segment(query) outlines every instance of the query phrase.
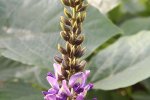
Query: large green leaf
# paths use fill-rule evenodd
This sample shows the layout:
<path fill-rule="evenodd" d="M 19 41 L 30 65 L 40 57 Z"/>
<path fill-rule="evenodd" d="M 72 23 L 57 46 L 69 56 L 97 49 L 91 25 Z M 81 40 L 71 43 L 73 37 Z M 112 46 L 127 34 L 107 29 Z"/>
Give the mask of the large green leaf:
<path fill-rule="evenodd" d="M 112 0 L 114 1 L 110 0 L 87 0 L 89 3 L 90 4 L 98 9 L 103 13 L 105 14 L 114 8 L 118 5 L 119 5 L 120 1 L 118 0 Z"/>
<path fill-rule="evenodd" d="M 147 91 L 142 91 L 142 89 L 139 93 L 139 91 L 134 91 L 136 92 L 132 94 L 132 98 L 135 100 L 150 100 L 150 78 L 146 80 L 145 80 L 142 82 L 140 83 L 143 84 L 146 90 Z"/>
<path fill-rule="evenodd" d="M 17 36 L 15 34 L 15 38 L 5 39 L 7 40 L 2 41 L 4 45 L 7 49 L 4 53 L 3 51 L 3 56 L 10 58 L 14 60 L 19 61 L 26 64 L 39 66 L 46 67 L 50 67 L 53 60 L 53 56 L 57 53 L 56 50 L 56 46 L 59 41 L 60 41 L 59 36 L 59 18 L 61 14 L 62 16 L 63 9 L 61 5 L 59 0 L 48 0 L 50 1 L 44 0 L 41 1 L 37 0 L 33 0 L 21 1 L 15 0 L 17 1 L 12 2 L 12 0 L 0 0 L 6 7 L 10 5 L 16 9 L 13 9 L 9 7 L 6 9 L 11 9 L 14 11 L 10 15 L 8 19 L 10 19 L 9 24 L 10 22 L 9 27 L 5 26 L 3 27 L 7 27 L 5 31 L 7 33 L 21 33 L 26 35 Z M 92 52 L 100 45 L 113 36 L 122 32 L 119 28 L 112 24 L 112 22 L 105 17 L 97 10 L 89 6 L 87 18 L 84 24 L 84 32 L 86 36 L 85 46 L 87 47 L 87 57 Z M 41 33 L 49 33 L 47 34 L 38 35 Z M 5 7 L 4 10 L 5 12 Z"/>
<path fill-rule="evenodd" d="M 124 12 L 134 14 L 144 11 L 146 8 L 145 9 L 145 4 L 146 4 L 148 0 L 119 0 L 123 3 L 121 4 L 122 6 L 122 10 L 121 8 L 122 12 Z"/>
<path fill-rule="evenodd" d="M 119 93 L 120 92 L 112 91 L 106 91 L 96 90 L 92 90 L 88 92 L 87 97 L 88 99 L 86 100 L 92 100 L 92 98 L 97 98 L 97 100 L 131 100 L 126 96 L 124 96 Z"/>
<path fill-rule="evenodd" d="M 150 75 L 150 53 L 149 55 L 150 47 L 150 32 L 148 31 L 142 31 L 136 35 L 123 37 L 114 44 L 109 47 L 101 52 L 92 59 L 90 64 L 89 65 L 92 72 L 91 81 L 95 82 L 95 88 L 100 89 L 108 90 L 121 88 L 126 87 L 132 85 L 149 77 Z"/>
<path fill-rule="evenodd" d="M 132 96 L 133 100 L 150 100 L 150 92 L 149 94 L 144 92 L 136 92 L 138 93 L 134 93 Z"/>
<path fill-rule="evenodd" d="M 19 73 L 19 72 L 24 70 L 27 69 L 28 66 L 22 64 L 11 60 L 7 59 L 3 57 L 0 57 L 0 81 L 3 81 L 11 79 L 15 77 L 16 77 L 17 73 Z"/>
<path fill-rule="evenodd" d="M 125 33 L 125 35 L 131 35 L 136 33 L 142 30 L 150 30 L 150 23 L 149 25 L 150 21 L 150 18 L 149 17 L 147 18 L 135 18 L 127 21 L 122 24 L 121 27 L 123 29 Z"/>
<path fill-rule="evenodd" d="M 8 82 L 6 83 L 1 83 L 0 86 L 0 99 L 3 100 L 40 100 L 44 99 L 42 98 L 42 94 L 41 91 L 38 90 L 32 87 L 31 85 L 23 83 L 24 82 Z"/>
<path fill-rule="evenodd" d="M 2 57 L 0 57 L 0 81 L 5 81 L 17 79 L 22 79 L 27 82 L 33 83 L 37 83 L 35 84 L 40 85 L 46 88 L 49 86 L 45 78 L 46 77 L 46 73 L 49 71 L 47 69 L 43 69 L 42 67 L 42 69 L 36 66 L 35 67 L 27 65 L 25 65 L 15 61 Z"/>
<path fill-rule="evenodd" d="M 150 92 L 150 78 L 142 82 L 142 83 L 145 87 L 147 90 L 148 91 Z"/>

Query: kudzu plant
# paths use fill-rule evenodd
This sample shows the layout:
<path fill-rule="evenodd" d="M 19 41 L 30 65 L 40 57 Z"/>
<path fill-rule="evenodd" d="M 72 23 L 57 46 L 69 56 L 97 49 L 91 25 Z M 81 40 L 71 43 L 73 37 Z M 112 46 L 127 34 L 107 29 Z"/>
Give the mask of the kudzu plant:
<path fill-rule="evenodd" d="M 117 7 L 106 14 L 106 16 L 102 14 L 99 10 L 91 6 L 92 4 L 87 5 L 85 0 L 62 0 L 62 5 L 59 0 L 0 0 L 0 44 L 1 63 L 0 68 L 0 100 L 43 100 L 41 99 L 50 100 L 104 100 L 143 100 L 148 97 L 149 100 L 150 90 L 149 88 L 150 80 L 142 81 L 150 77 L 150 57 L 149 53 L 150 49 L 150 30 L 149 23 L 150 17 L 142 18 L 138 16 L 132 19 L 126 18 L 126 14 L 121 14 L 122 9 L 125 9 L 122 4 Z M 103 1 L 99 6 L 99 8 L 107 8 L 106 4 L 111 7 L 112 0 L 100 0 Z M 50 84 L 45 84 L 45 76 Z M 57 56 L 53 57 L 59 50 L 60 52 Z M 141 82 L 141 83 L 131 87 L 138 82 Z M 95 0 L 87 0 L 93 3 Z M 57 50 L 57 43 L 60 43 Z M 64 16 L 60 17 L 64 11 Z M 86 33 L 85 36 L 80 33 Z M 144 88 L 135 88 L 140 86 Z M 54 69 L 54 73 L 50 72 Z M 88 90 L 93 89 L 92 92 Z M 145 4 L 149 4 L 146 1 Z M 88 5 L 88 11 L 86 9 Z M 61 19 L 59 24 L 59 18 Z M 116 23 L 116 26 L 112 21 Z M 54 62 L 51 60 L 55 59 Z M 54 66 L 54 68 L 49 66 Z M 135 16 L 135 14 L 131 16 Z M 59 29 L 61 25 L 61 29 Z M 51 84 L 51 88 L 49 88 Z"/>
<path fill-rule="evenodd" d="M 65 5 L 66 6 L 64 9 L 65 18 L 64 16 L 61 16 L 60 27 L 61 25 L 62 30 L 60 33 L 61 37 L 66 41 L 65 43 L 65 47 L 64 47 L 59 44 L 58 45 L 58 49 L 59 51 L 62 55 L 62 57 L 56 56 L 54 58 L 56 62 L 56 63 L 53 64 L 54 68 L 55 75 L 54 75 L 50 72 L 48 72 L 47 77 L 46 77 L 51 86 L 51 88 L 47 91 L 43 91 L 44 97 L 45 100 L 84 100 L 85 97 L 88 91 L 88 90 L 92 89 L 93 85 L 92 83 L 86 84 L 86 81 L 88 77 L 90 74 L 90 70 L 84 70 L 86 63 L 86 61 L 80 59 L 83 55 L 85 51 L 85 48 L 81 46 L 84 40 L 84 36 L 85 35 L 81 34 L 82 28 L 82 24 L 86 16 L 86 9 L 88 4 L 85 3 L 84 0 L 61 0 L 64 6 Z M 93 98 L 93 100 L 96 100 L 96 98 Z M 70 10 L 66 9 L 69 8 L 70 8 Z M 69 12 L 72 11 L 72 13 Z"/>

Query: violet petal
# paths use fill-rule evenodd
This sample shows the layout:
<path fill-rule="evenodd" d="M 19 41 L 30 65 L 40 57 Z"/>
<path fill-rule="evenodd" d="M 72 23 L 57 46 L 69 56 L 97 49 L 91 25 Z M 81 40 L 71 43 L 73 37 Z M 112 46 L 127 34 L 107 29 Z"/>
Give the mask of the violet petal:
<path fill-rule="evenodd" d="M 57 80 L 58 78 L 59 77 L 57 76 L 62 75 L 61 70 L 61 65 L 59 64 L 54 63 L 53 65 L 56 78 Z"/>
<path fill-rule="evenodd" d="M 66 94 L 67 96 L 71 96 L 71 93 L 67 85 L 66 80 L 63 80 L 62 83 L 62 87 L 60 89 L 58 94 L 62 95 L 60 94 Z"/>
<path fill-rule="evenodd" d="M 79 94 L 76 99 L 77 100 L 84 100 L 84 96 L 81 94 Z"/>
<path fill-rule="evenodd" d="M 75 84 L 79 83 L 80 85 L 84 85 L 86 80 L 84 79 L 86 79 L 84 73 L 83 72 L 79 72 L 71 76 L 69 82 L 69 86 L 73 87 Z"/>
<path fill-rule="evenodd" d="M 56 100 L 56 96 L 52 94 L 49 94 L 45 96 L 44 99 L 45 100 Z"/>
<path fill-rule="evenodd" d="M 47 76 L 47 78 L 46 76 L 47 80 L 52 87 L 53 88 L 57 90 L 59 90 L 59 85 L 56 78 L 52 76 Z"/>

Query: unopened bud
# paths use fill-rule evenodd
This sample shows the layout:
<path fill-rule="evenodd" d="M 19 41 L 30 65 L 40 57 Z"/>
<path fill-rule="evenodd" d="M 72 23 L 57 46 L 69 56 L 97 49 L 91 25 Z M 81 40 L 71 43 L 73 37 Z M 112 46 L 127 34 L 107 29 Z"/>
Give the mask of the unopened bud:
<path fill-rule="evenodd" d="M 54 59 L 56 62 L 60 64 L 60 62 L 61 64 L 63 59 L 57 56 L 55 56 Z"/>
<path fill-rule="evenodd" d="M 78 12 L 82 12 L 85 11 L 88 5 L 86 5 L 82 6 L 82 7 L 78 9 Z"/>
<path fill-rule="evenodd" d="M 62 3 L 66 6 L 70 6 L 70 4 L 68 0 L 61 0 Z"/>
<path fill-rule="evenodd" d="M 80 35 L 76 40 L 75 43 L 76 45 L 80 45 L 84 40 L 84 35 Z"/>
<path fill-rule="evenodd" d="M 73 33 L 75 33 L 78 27 L 77 22 L 75 22 L 73 26 L 73 30 L 72 28 Z"/>
<path fill-rule="evenodd" d="M 66 25 L 71 26 L 71 22 L 63 17 L 62 15 L 61 17 L 61 22 L 65 24 Z"/>
<path fill-rule="evenodd" d="M 69 39 L 69 36 L 67 35 L 65 31 L 61 31 L 60 34 L 62 38 L 66 41 L 70 40 Z"/>
<path fill-rule="evenodd" d="M 67 18 L 72 18 L 71 12 L 70 14 L 66 8 L 64 8 L 64 12 L 65 16 L 69 17 Z"/>
<path fill-rule="evenodd" d="M 66 45 L 67 51 L 69 54 L 71 50 L 71 47 L 69 43 L 67 41 Z"/>
<path fill-rule="evenodd" d="M 63 67 L 61 70 L 62 71 L 62 75 L 66 78 L 68 77 L 68 74 L 67 69 L 66 71 Z"/>
<path fill-rule="evenodd" d="M 71 29 L 67 26 L 63 24 L 65 23 L 60 22 L 60 25 L 63 30 L 64 31 L 69 32 L 70 30 Z"/>
<path fill-rule="evenodd" d="M 77 35 L 81 34 L 81 27 L 78 27 L 77 31 L 76 29 L 76 33 Z"/>
<path fill-rule="evenodd" d="M 86 17 L 86 12 L 85 12 L 81 14 L 81 19 L 80 19 L 82 23 L 85 19 Z"/>
<path fill-rule="evenodd" d="M 80 67 L 84 68 L 86 66 L 87 62 L 84 60 L 80 62 Z"/>
<path fill-rule="evenodd" d="M 76 51 L 74 56 L 78 58 L 82 57 L 84 55 L 85 49 L 84 47 L 83 49 L 79 50 Z"/>
<path fill-rule="evenodd" d="M 68 0 L 70 4 L 71 7 L 75 7 L 76 5 L 75 4 L 75 0 Z"/>
<path fill-rule="evenodd" d="M 66 55 L 67 53 L 67 52 L 64 48 L 59 45 L 61 44 L 58 44 L 58 49 L 62 54 Z"/>
<path fill-rule="evenodd" d="M 69 66 L 68 66 L 66 61 L 64 60 L 63 59 L 62 64 L 63 68 L 66 70 L 70 69 L 69 68 Z"/>

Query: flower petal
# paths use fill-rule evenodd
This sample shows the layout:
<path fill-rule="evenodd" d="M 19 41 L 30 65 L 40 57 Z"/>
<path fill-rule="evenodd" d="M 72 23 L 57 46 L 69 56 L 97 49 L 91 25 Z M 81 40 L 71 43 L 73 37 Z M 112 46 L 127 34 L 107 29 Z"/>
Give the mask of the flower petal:
<path fill-rule="evenodd" d="M 54 63 L 53 65 L 56 78 L 57 80 L 58 78 L 59 77 L 57 76 L 62 75 L 61 70 L 61 65 L 59 64 Z"/>
<path fill-rule="evenodd" d="M 44 99 L 45 100 L 56 100 L 56 96 L 52 94 L 49 94 L 45 96 Z"/>
<path fill-rule="evenodd" d="M 78 94 L 79 94 L 84 91 L 84 88 L 81 87 L 79 83 L 78 83 L 73 86 L 73 90 Z"/>
<path fill-rule="evenodd" d="M 90 83 L 86 85 L 84 89 L 87 91 L 92 89 L 93 88 L 93 84 L 91 83 Z"/>
<path fill-rule="evenodd" d="M 80 85 L 84 85 L 84 84 L 86 80 L 84 79 L 86 79 L 84 73 L 83 72 L 79 72 L 71 76 L 69 82 L 69 86 L 73 87 L 75 84 L 79 83 Z"/>
<path fill-rule="evenodd" d="M 86 79 L 90 74 L 90 70 L 86 70 L 85 73 Z"/>
<path fill-rule="evenodd" d="M 59 91 L 53 88 L 52 88 L 47 91 L 51 94 L 57 94 L 58 92 Z"/>
<path fill-rule="evenodd" d="M 49 83 L 52 87 L 53 88 L 57 90 L 59 90 L 59 85 L 56 78 L 55 79 L 54 75 L 49 72 L 47 77 L 46 77 Z"/>
<path fill-rule="evenodd" d="M 81 94 L 79 94 L 76 99 L 77 100 L 84 100 L 84 96 Z"/>
<path fill-rule="evenodd" d="M 81 93 L 79 94 L 81 94 L 85 97 L 88 91 L 89 90 L 93 88 L 93 84 L 91 83 L 90 83 L 84 87 L 84 91 Z"/>
<path fill-rule="evenodd" d="M 50 93 L 46 91 L 42 91 L 42 93 L 45 97 L 48 93 L 49 95 Z"/>
<path fill-rule="evenodd" d="M 62 94 L 66 94 L 67 96 L 71 96 L 71 93 L 67 85 L 66 80 L 63 80 L 62 83 L 62 87 L 60 89 L 58 94 L 61 95 Z"/>

